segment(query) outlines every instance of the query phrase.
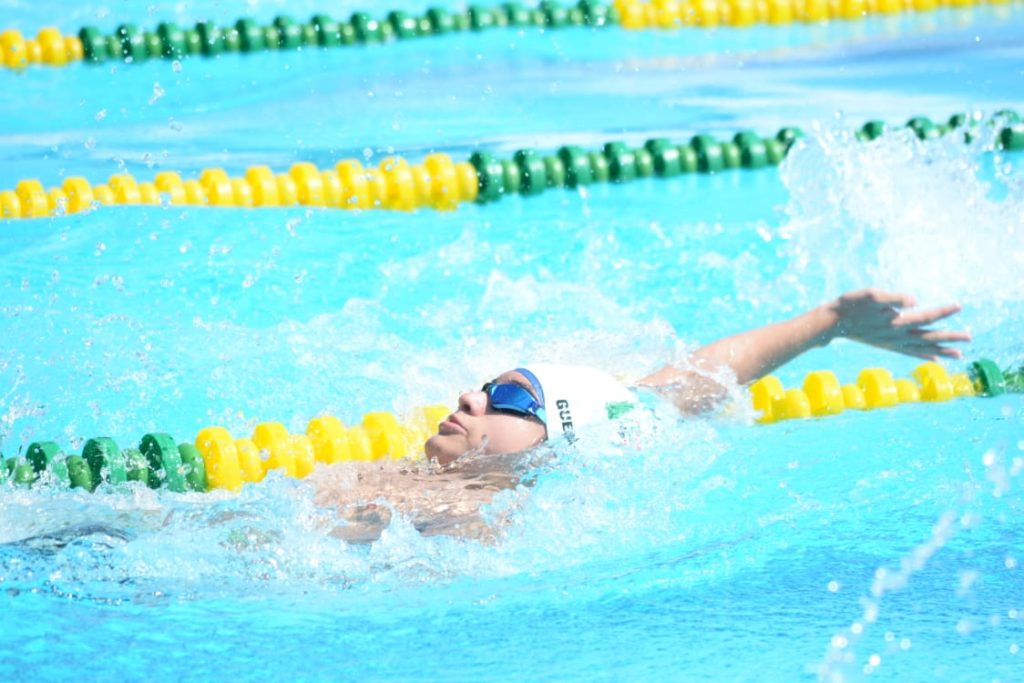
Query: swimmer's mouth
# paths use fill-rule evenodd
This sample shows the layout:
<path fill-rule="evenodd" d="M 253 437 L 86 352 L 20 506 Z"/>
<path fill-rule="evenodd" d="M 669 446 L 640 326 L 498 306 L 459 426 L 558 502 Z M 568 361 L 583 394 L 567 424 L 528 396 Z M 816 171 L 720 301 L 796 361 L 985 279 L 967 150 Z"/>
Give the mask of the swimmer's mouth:
<path fill-rule="evenodd" d="M 453 413 L 445 420 L 439 424 L 438 431 L 441 435 L 460 433 L 464 435 L 468 435 L 468 431 L 465 427 L 459 420 L 458 416 Z"/>

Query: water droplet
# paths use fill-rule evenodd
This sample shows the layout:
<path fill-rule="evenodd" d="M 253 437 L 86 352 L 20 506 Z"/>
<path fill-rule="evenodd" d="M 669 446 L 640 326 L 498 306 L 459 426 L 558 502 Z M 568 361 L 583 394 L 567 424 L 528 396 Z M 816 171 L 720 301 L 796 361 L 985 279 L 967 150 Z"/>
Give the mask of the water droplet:
<path fill-rule="evenodd" d="M 182 64 L 180 60 L 173 60 L 171 65 L 172 69 L 175 73 L 180 73 L 182 69 Z"/>
<path fill-rule="evenodd" d="M 149 104 L 152 105 L 166 94 L 165 90 L 161 86 L 158 82 L 154 82 L 153 89 L 153 95 L 149 100 Z"/>
<path fill-rule="evenodd" d="M 105 108 L 100 110 L 100 111 L 96 113 L 95 118 L 96 121 L 100 121 L 104 119 L 107 115 L 107 111 Z"/>

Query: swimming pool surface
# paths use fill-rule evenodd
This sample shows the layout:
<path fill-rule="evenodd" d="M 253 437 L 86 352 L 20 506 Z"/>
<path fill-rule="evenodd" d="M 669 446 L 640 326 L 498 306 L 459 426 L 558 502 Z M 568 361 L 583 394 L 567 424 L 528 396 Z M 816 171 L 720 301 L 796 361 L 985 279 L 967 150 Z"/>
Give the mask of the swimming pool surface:
<path fill-rule="evenodd" d="M 185 440 L 212 423 L 246 434 L 260 420 L 279 420 L 296 432 L 320 412 L 355 421 L 365 412 L 453 402 L 459 392 L 532 358 L 571 360 L 637 376 L 703 342 L 795 313 L 848 289 L 871 285 L 914 293 L 924 305 L 960 301 L 974 338 L 964 357 L 1024 363 L 1024 155 L 993 152 L 991 132 L 968 145 L 950 138 L 924 143 L 902 130 L 862 144 L 851 133 L 868 119 L 946 118 L 957 111 L 1024 110 L 1024 14 L 988 8 L 841 24 L 666 33 L 584 30 L 469 33 L 388 46 L 0 73 L 0 188 L 33 176 L 49 187 L 74 174 L 99 182 L 122 169 L 146 179 L 164 168 L 191 174 L 214 165 L 236 175 L 255 162 L 286 170 L 290 163 L 447 152 L 460 159 L 479 147 L 509 155 L 516 149 L 728 133 L 798 125 L 807 133 L 780 168 L 596 186 L 438 213 L 344 212 L 301 207 L 255 210 L 178 207 L 104 207 L 90 213 L 0 224 L 0 447 L 8 457 L 38 438 L 74 447 L 101 433 L 127 444 L 156 429 Z M 493 512 L 514 511 L 498 544 L 423 536 L 401 518 L 372 546 L 350 546 L 324 533 L 333 512 L 315 505 L 308 483 L 275 476 L 236 495 L 0 488 L 0 678 L 7 680 L 864 680 L 1020 681 L 1024 667 L 1024 402 L 1018 394 L 762 425 L 742 406 L 715 418 L 662 425 L 639 450 L 597 445 L 556 453 L 557 465 L 538 468 L 533 485 L 500 495 Z M 3 28 L 102 26 L 290 15 L 303 19 L 325 8 L 318 2 L 34 3 L 0 0 Z M 832 369 L 845 383 L 875 364 L 907 377 L 916 361 L 838 341 L 777 373 L 791 387 L 812 369 Z M 340 17 L 367 6 L 344 1 L 329 8 Z M 383 7 L 421 11 L 426 4 L 396 1 Z"/>

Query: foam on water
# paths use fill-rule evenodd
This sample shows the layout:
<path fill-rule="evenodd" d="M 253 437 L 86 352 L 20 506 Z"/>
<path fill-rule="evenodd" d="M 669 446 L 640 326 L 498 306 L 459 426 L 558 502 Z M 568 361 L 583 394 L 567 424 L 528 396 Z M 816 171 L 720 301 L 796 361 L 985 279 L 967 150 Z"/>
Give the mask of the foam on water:
<path fill-rule="evenodd" d="M 978 138 L 966 146 L 959 131 L 939 141 L 920 142 L 909 130 L 892 132 L 871 143 L 855 144 L 849 131 L 820 128 L 788 157 L 782 168 L 783 179 L 791 195 L 787 222 L 779 232 L 790 239 L 792 264 L 783 287 L 797 284 L 818 296 L 822 290 L 832 295 L 871 283 L 882 288 L 915 293 L 921 304 L 961 301 L 970 311 L 970 322 L 981 352 L 1004 358 L 1015 353 L 1017 335 L 1004 333 L 1024 309 L 1024 287 L 1020 286 L 1024 263 L 1024 179 L 1016 168 L 1016 156 L 991 151 L 1002 120 L 981 126 Z"/>

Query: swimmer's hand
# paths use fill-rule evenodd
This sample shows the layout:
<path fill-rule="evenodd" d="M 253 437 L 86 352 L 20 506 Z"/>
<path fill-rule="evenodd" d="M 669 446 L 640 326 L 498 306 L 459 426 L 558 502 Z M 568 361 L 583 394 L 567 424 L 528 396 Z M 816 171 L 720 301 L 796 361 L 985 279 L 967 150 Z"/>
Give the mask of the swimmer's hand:
<path fill-rule="evenodd" d="M 811 349 L 827 345 L 834 339 L 843 337 L 902 354 L 933 360 L 940 357 L 961 358 L 961 352 L 949 344 L 971 341 L 967 331 L 934 329 L 930 326 L 957 313 L 961 308 L 955 304 L 919 311 L 910 310 L 916 303 L 910 295 L 867 289 L 845 294 L 795 317 L 718 340 L 701 347 L 690 356 L 688 369 L 669 365 L 638 381 L 637 385 L 653 387 L 667 393 L 684 414 L 703 412 L 718 404 L 729 392 L 713 375 L 722 368 L 730 369 L 740 385 L 752 382 Z"/>
<path fill-rule="evenodd" d="M 834 301 L 824 305 L 819 309 L 829 322 L 822 340 L 823 345 L 838 337 L 843 337 L 902 354 L 936 361 L 941 356 L 952 358 L 962 358 L 962 352 L 948 344 L 972 341 L 969 332 L 961 330 L 934 329 L 929 326 L 958 313 L 961 309 L 957 303 L 919 311 L 911 310 L 916 304 L 913 296 L 874 289 L 865 289 L 844 294 Z"/>

